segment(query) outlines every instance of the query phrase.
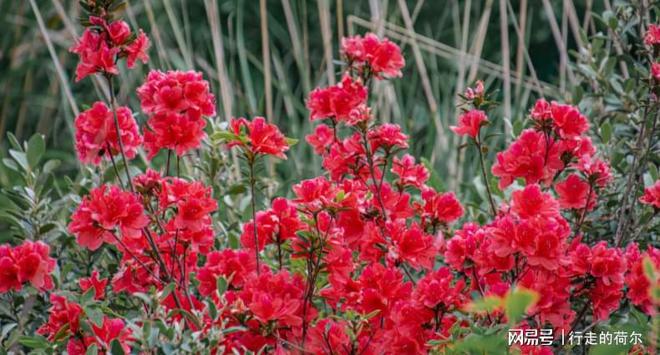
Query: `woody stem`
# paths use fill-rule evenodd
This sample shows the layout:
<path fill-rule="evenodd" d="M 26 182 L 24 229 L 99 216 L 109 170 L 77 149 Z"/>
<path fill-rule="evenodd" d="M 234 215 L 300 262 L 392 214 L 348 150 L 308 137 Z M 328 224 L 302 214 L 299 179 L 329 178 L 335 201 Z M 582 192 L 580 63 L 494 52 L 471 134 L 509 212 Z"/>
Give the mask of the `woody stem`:
<path fill-rule="evenodd" d="M 128 184 L 132 192 L 136 192 L 130 175 L 127 159 L 125 153 L 123 142 L 121 136 L 121 131 L 117 114 L 116 103 L 116 97 L 114 91 L 112 76 L 106 75 L 106 79 L 108 83 L 110 96 L 110 103 L 114 121 L 115 129 L 116 129 L 117 139 L 120 150 Z"/>
<path fill-rule="evenodd" d="M 254 156 L 248 156 L 249 173 L 249 177 L 251 200 L 252 217 L 253 225 L 254 244 L 255 252 L 255 257 L 257 270 L 257 274 L 261 273 L 260 272 L 260 258 L 259 253 L 258 232 L 256 214 L 256 181 L 254 172 L 255 158 Z"/>
<path fill-rule="evenodd" d="M 480 160 L 480 164 L 482 175 L 487 192 L 488 199 L 490 206 L 492 215 L 495 216 L 497 215 L 496 208 L 493 199 L 491 190 L 489 184 L 485 167 L 485 163 L 482 149 L 482 145 L 480 135 L 480 133 L 478 133 L 475 139 L 476 145 L 478 149 L 479 158 Z"/>

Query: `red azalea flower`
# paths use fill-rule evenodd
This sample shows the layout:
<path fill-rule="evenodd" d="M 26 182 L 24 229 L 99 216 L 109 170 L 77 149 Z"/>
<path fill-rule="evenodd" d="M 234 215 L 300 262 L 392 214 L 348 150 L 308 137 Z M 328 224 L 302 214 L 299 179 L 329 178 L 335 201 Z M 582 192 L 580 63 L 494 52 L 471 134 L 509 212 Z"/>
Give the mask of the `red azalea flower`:
<path fill-rule="evenodd" d="M 256 261 L 253 254 L 243 250 L 223 249 L 225 250 L 210 252 L 207 256 L 206 262 L 204 266 L 200 268 L 196 276 L 200 283 L 199 290 L 202 295 L 207 296 L 215 293 L 217 289 L 217 277 L 222 276 L 228 280 L 228 284 L 236 288 L 241 288 L 250 273 L 256 271 Z"/>
<path fill-rule="evenodd" d="M 75 143 L 79 158 L 82 162 L 98 165 L 103 157 L 107 155 L 116 155 L 120 153 L 120 148 L 115 125 L 113 112 L 102 101 L 96 101 L 91 108 L 79 114 L 75 120 Z M 142 142 L 142 138 L 139 133 L 137 124 L 129 108 L 125 107 L 120 107 L 116 109 L 116 114 L 119 125 L 125 156 L 130 159 L 134 158 L 138 148 Z"/>
<path fill-rule="evenodd" d="M 405 65 L 405 61 L 398 46 L 387 39 L 379 40 L 377 36 L 372 33 L 368 33 L 363 38 L 359 35 L 352 37 L 342 39 L 342 51 L 352 64 L 359 63 L 367 64 L 371 73 L 377 78 L 384 76 L 393 77 L 398 77 L 402 76 L 401 69 Z"/>
<path fill-rule="evenodd" d="M 648 28 L 646 33 L 644 37 L 644 42 L 646 45 L 653 46 L 659 44 L 660 44 L 660 26 L 659 26 L 655 24 L 651 24 Z"/>
<path fill-rule="evenodd" d="M 548 217 L 555 217 L 559 216 L 559 206 L 557 201 L 548 193 L 543 193 L 539 185 L 537 184 L 527 185 L 523 190 L 514 191 L 512 197 L 511 210 L 523 219 L 537 216 Z"/>
<path fill-rule="evenodd" d="M 457 230 L 452 238 L 447 241 L 446 249 L 444 255 L 446 263 L 450 265 L 454 269 L 460 271 L 464 269 L 465 262 L 472 260 L 475 253 L 475 251 L 480 244 L 484 236 L 483 232 L 477 224 L 470 222 L 468 222 L 463 225 L 462 229 Z"/>
<path fill-rule="evenodd" d="M 422 208 L 423 218 L 427 218 L 432 221 L 437 221 L 445 223 L 450 223 L 460 218 L 464 212 L 463 208 L 453 192 L 439 193 L 430 188 L 428 188 L 422 191 L 422 199 L 424 200 L 424 204 Z"/>
<path fill-rule="evenodd" d="M 149 39 L 144 32 L 140 29 L 136 38 L 132 43 L 125 47 L 125 51 L 127 56 L 127 66 L 129 69 L 134 67 L 135 63 L 139 60 L 144 64 L 148 63 L 149 57 L 147 52 L 150 47 L 150 43 Z"/>
<path fill-rule="evenodd" d="M 140 100 L 143 112 L 150 114 L 184 114 L 192 121 L 200 120 L 202 116 L 211 117 L 215 115 L 215 97 L 210 91 L 209 83 L 203 79 L 202 73 L 193 71 L 168 71 L 164 73 L 153 69 L 148 75 L 144 84 L 137 89 L 137 93 Z"/>
<path fill-rule="evenodd" d="M 244 288 L 239 294 L 240 298 L 248 308 L 254 315 L 258 321 L 264 324 L 274 321 L 280 326 L 284 327 L 299 326 L 302 321 L 302 316 L 303 306 L 302 302 L 304 282 L 298 275 L 292 276 L 286 271 L 281 271 L 275 275 L 265 271 L 259 275 L 253 274 L 251 279 L 245 283 Z M 308 304 L 308 313 L 314 305 Z"/>
<path fill-rule="evenodd" d="M 411 266 L 416 269 L 428 270 L 433 268 L 435 257 L 437 250 L 434 244 L 433 237 L 427 234 L 415 223 L 408 227 L 405 223 L 391 223 L 387 225 L 388 234 L 392 240 L 393 246 L 391 246 L 387 257 L 395 261 L 402 261 L 407 263 Z"/>
<path fill-rule="evenodd" d="M 201 119 L 192 119 L 187 115 L 171 113 L 160 113 L 154 115 L 148 120 L 144 135 L 144 143 L 149 159 L 151 159 L 162 149 L 172 149 L 178 156 L 182 156 L 192 149 L 198 149 L 201 145 L 201 141 L 207 136 L 203 129 L 206 125 L 206 121 Z"/>
<path fill-rule="evenodd" d="M 150 222 L 144 212 L 142 204 L 138 196 L 130 192 L 123 191 L 116 186 L 103 185 L 90 191 L 90 195 L 86 196 L 73 214 L 69 228 L 69 232 L 75 235 L 79 244 L 91 250 L 96 250 L 104 242 L 115 244 L 116 238 L 136 238 L 142 235 L 142 229 Z M 115 235 L 117 228 L 120 235 Z"/>
<path fill-rule="evenodd" d="M 458 122 L 458 126 L 450 126 L 450 129 L 459 135 L 468 135 L 474 139 L 478 136 L 481 126 L 489 121 L 484 111 L 474 109 L 464 113 L 459 117 Z"/>
<path fill-rule="evenodd" d="M 404 149 L 408 148 L 407 136 L 401 131 L 401 127 L 396 124 L 385 123 L 372 129 L 368 132 L 368 139 L 372 152 L 374 152 L 382 147 L 387 150 L 394 148 Z"/>
<path fill-rule="evenodd" d="M 80 317 L 83 312 L 81 306 L 68 300 L 64 297 L 51 292 L 50 299 L 52 306 L 49 310 L 49 316 L 48 321 L 41 326 L 37 331 L 37 333 L 48 337 L 49 341 L 53 341 L 58 333 L 66 326 L 69 326 L 65 334 L 75 334 L 78 332 L 80 323 Z"/>
<path fill-rule="evenodd" d="M 596 193 L 590 186 L 590 185 L 576 174 L 570 174 L 565 180 L 556 184 L 555 189 L 559 196 L 559 203 L 561 208 L 566 209 L 582 209 L 591 210 L 595 206 L 596 200 Z"/>
<path fill-rule="evenodd" d="M 542 98 L 537 100 L 530 114 L 532 119 L 540 121 L 546 120 L 552 118 L 551 104 L 547 101 Z"/>
<path fill-rule="evenodd" d="M 616 248 L 608 248 L 606 241 L 601 241 L 592 247 L 591 252 L 591 269 L 590 273 L 595 277 L 601 279 L 604 285 L 622 285 L 624 281 L 624 274 L 626 270 L 626 262 L 620 249 Z"/>
<path fill-rule="evenodd" d="M 523 131 L 516 141 L 513 142 L 506 151 L 497 154 L 497 160 L 492 169 L 492 174 L 500 178 L 499 185 L 501 189 L 508 187 L 517 178 L 523 178 L 527 184 L 533 184 L 541 181 L 548 182 L 553 178 L 555 173 L 564 167 L 560 157 L 560 152 L 559 145 L 551 139 L 547 140 L 545 135 L 532 129 L 528 129 Z"/>
<path fill-rule="evenodd" d="M 329 318 L 325 318 L 318 321 L 314 326 L 309 329 L 308 338 L 306 345 L 306 350 L 315 354 L 349 354 L 340 349 L 351 349 L 351 340 L 347 333 L 347 326 L 344 321 L 337 321 Z"/>
<path fill-rule="evenodd" d="M 264 117 L 255 117 L 251 122 L 244 118 L 234 119 L 230 123 L 232 132 L 237 136 L 246 136 L 247 142 L 237 139 L 229 142 L 229 146 L 241 146 L 246 148 L 254 155 L 258 154 L 271 155 L 282 159 L 286 159 L 285 152 L 289 150 L 289 146 L 284 135 L 279 130 L 277 126 L 267 123 Z"/>
<path fill-rule="evenodd" d="M 119 47 L 110 46 L 106 41 L 104 33 L 100 33 L 90 28 L 87 28 L 77 43 L 69 51 L 78 54 L 80 61 L 76 69 L 76 81 L 80 81 L 87 76 L 98 72 L 107 74 L 118 75 L 118 70 L 115 61 L 116 56 L 120 53 Z"/>
<path fill-rule="evenodd" d="M 590 157 L 585 155 L 580 159 L 576 165 L 576 168 L 586 175 L 588 180 L 594 182 L 598 186 L 602 188 L 608 185 L 612 178 L 611 171 L 610 167 L 608 163 L 598 158 Z"/>
<path fill-rule="evenodd" d="M 644 271 L 644 260 L 648 259 L 652 264 L 656 270 L 660 270 L 660 250 L 650 246 L 647 251 L 641 255 L 636 243 L 631 243 L 626 251 L 626 257 L 628 265 L 628 271 L 625 277 L 625 284 L 628 286 L 627 297 L 632 303 L 640 308 L 646 313 L 653 317 L 657 312 L 657 308 L 658 304 L 652 299 L 651 292 L 651 283 Z M 660 276 L 654 282 L 656 285 L 660 280 Z"/>
<path fill-rule="evenodd" d="M 334 130 L 328 126 L 323 124 L 320 124 L 315 127 L 315 132 L 306 136 L 306 140 L 313 148 L 316 154 L 322 155 L 328 152 L 330 148 L 335 141 Z"/>
<path fill-rule="evenodd" d="M 644 194 L 638 199 L 641 203 L 653 206 L 655 208 L 660 208 L 660 180 L 657 180 L 654 184 L 644 189 Z"/>
<path fill-rule="evenodd" d="M 576 107 L 569 105 L 564 105 L 553 102 L 551 105 L 551 117 L 555 126 L 556 126 L 561 137 L 564 138 L 579 136 L 589 129 L 589 123 L 586 117 L 580 113 Z"/>
<path fill-rule="evenodd" d="M 131 31 L 129 25 L 125 22 L 121 20 L 117 20 L 108 25 L 106 30 L 110 39 L 114 44 L 118 46 L 123 44 L 131 35 Z"/>
<path fill-rule="evenodd" d="M 90 277 L 80 278 L 79 283 L 82 293 L 84 293 L 88 290 L 92 288 L 94 289 L 94 299 L 101 300 L 105 298 L 105 288 L 108 282 L 108 279 L 99 279 L 99 272 L 95 269 Z"/>
<path fill-rule="evenodd" d="M 19 290 L 23 283 L 30 282 L 33 287 L 39 290 L 49 290 L 53 288 L 53 282 L 50 275 L 54 269 L 57 261 L 49 256 L 50 249 L 49 246 L 42 242 L 24 241 L 22 244 L 13 248 L 9 244 L 0 245 L 0 294 L 12 290 Z"/>
<path fill-rule="evenodd" d="M 651 74 L 654 80 L 655 79 L 656 81 L 660 81 L 660 63 L 655 62 L 655 63 L 652 64 L 651 69 Z"/>
<path fill-rule="evenodd" d="M 425 307 L 431 309 L 435 309 L 439 306 L 442 306 L 445 312 L 449 312 L 454 308 L 460 307 L 466 300 L 465 281 L 461 279 L 455 280 L 453 275 L 449 268 L 443 267 L 435 271 L 430 272 L 418 281 L 413 296 L 414 299 Z"/>
<path fill-rule="evenodd" d="M 117 340 L 125 353 L 131 353 L 131 348 L 129 344 L 133 339 L 130 329 L 125 324 L 123 320 L 116 318 L 110 318 L 105 315 L 102 325 L 98 326 L 92 322 L 92 329 L 94 336 L 87 337 L 85 342 L 89 345 L 96 343 L 99 347 L 99 349 L 103 349 L 110 350 L 112 340 Z"/>
<path fill-rule="evenodd" d="M 307 107 L 310 111 L 310 120 L 313 121 L 318 119 L 331 118 L 340 122 L 345 122 L 352 125 L 369 118 L 365 106 L 367 95 L 367 90 L 360 80 L 353 80 L 350 76 L 345 75 L 339 84 L 322 89 L 318 88 L 310 92 L 307 102 Z"/>
<path fill-rule="evenodd" d="M 608 284 L 602 281 L 602 279 L 596 279 L 596 285 L 589 291 L 589 298 L 593 305 L 593 309 L 594 319 L 598 321 L 607 320 L 612 312 L 616 311 L 619 307 L 623 294 L 622 290 L 623 284 Z"/>
<path fill-rule="evenodd" d="M 412 186 L 421 189 L 429 178 L 430 174 L 424 165 L 420 164 L 415 164 L 415 160 L 413 156 L 406 154 L 400 159 L 394 156 L 391 172 L 399 177 L 398 184 L 403 187 L 408 186 Z"/>

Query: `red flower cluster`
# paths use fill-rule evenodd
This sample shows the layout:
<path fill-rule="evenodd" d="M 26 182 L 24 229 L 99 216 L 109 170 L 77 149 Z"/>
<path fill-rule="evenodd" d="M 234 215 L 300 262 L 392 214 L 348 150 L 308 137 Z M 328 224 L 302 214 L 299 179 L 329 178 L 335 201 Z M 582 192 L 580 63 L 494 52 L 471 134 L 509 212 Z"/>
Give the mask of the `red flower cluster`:
<path fill-rule="evenodd" d="M 290 143 L 277 127 L 261 117 L 232 119 L 227 131 L 214 133 L 232 147 L 239 147 L 249 163 L 253 218 L 236 229 L 222 233 L 232 242 L 239 236 L 240 248 L 215 249 L 226 240 L 217 237 L 212 217 L 218 207 L 212 189 L 201 182 L 166 176 L 150 169 L 131 179 L 130 192 L 110 184 L 92 189 L 73 214 L 69 229 L 80 245 L 94 251 L 107 242 L 120 251 L 118 269 L 106 279 L 97 271 L 79 280 L 81 305 L 53 292 L 49 320 L 37 331 L 52 341 L 67 340 L 67 352 L 81 355 L 93 344 L 106 353 L 115 339 L 126 353 L 137 339 L 121 318 L 91 317 L 87 303 L 112 302 L 117 293 L 157 295 L 159 305 L 147 305 L 145 310 L 168 326 L 191 329 L 198 338 L 213 337 L 213 351 L 291 352 L 383 354 L 426 353 L 433 347 L 441 351 L 447 339 L 462 339 L 472 325 L 496 327 L 511 321 L 502 309 L 465 316 L 474 295 L 504 297 L 519 286 L 540 294 L 519 327 L 552 327 L 569 331 L 588 313 L 593 320 L 602 320 L 618 309 L 626 289 L 631 303 L 650 314 L 656 309 L 648 289 L 658 281 L 645 278 L 644 263 L 660 268 L 660 252 L 652 247 L 642 254 L 634 244 L 625 251 L 601 241 L 592 246 L 583 242 L 581 227 L 597 207 L 598 194 L 612 179 L 608 164 L 599 159 L 588 135 L 589 123 L 576 107 L 539 100 L 531 112 L 531 125 L 503 152 L 498 153 L 492 171 L 503 189 L 519 180 L 511 194 L 499 194 L 497 207 L 492 203 L 492 218 L 480 218 L 481 224 L 458 221 L 465 215 L 479 214 L 478 208 L 465 210 L 454 192 L 438 191 L 429 180 L 430 171 L 407 153 L 408 137 L 398 125 L 371 120 L 366 84 L 373 78 L 399 77 L 404 62 L 397 45 L 369 34 L 345 39 L 341 46 L 348 63 L 340 84 L 312 91 L 307 101 L 311 121 L 329 119 L 306 137 L 328 174 L 295 183 L 292 198 L 275 197 L 266 210 L 256 211 L 254 163 L 258 157 L 268 155 L 285 159 Z M 214 98 L 200 73 L 152 71 L 138 91 L 143 110 L 149 117 L 145 134 L 145 148 L 151 158 L 161 149 L 173 149 L 179 156 L 200 145 L 206 123 L 203 117 L 215 115 Z M 43 290 L 53 286 L 48 275 L 55 266 L 45 245 L 37 242 L 28 247 L 0 247 L 0 292 L 19 288 L 26 281 Z M 112 112 L 100 102 L 77 119 L 81 156 L 97 164 L 105 152 L 118 154 L 118 137 L 111 132 Z M 480 150 L 485 143 L 479 135 L 488 120 L 483 82 L 463 95 L 468 107 L 452 131 L 477 139 Z M 136 124 L 127 109 L 117 112 L 127 157 L 133 157 L 139 144 Z M 94 33 L 123 44 L 128 29 L 120 23 Z M 656 182 L 639 201 L 660 208 L 660 183 Z M 525 353 L 548 353 L 548 348 L 527 346 L 520 349 Z M 579 313 L 576 304 L 587 304 Z M 109 282 L 113 292 L 105 293 Z"/>
<path fill-rule="evenodd" d="M 466 112 L 462 114 L 459 118 L 458 126 L 450 126 L 450 129 L 459 135 L 467 135 L 474 139 L 478 136 L 481 126 L 488 121 L 486 114 L 480 110 L 473 109 Z"/>
<path fill-rule="evenodd" d="M 142 111 L 150 116 L 145 131 L 145 148 L 149 158 L 153 157 L 162 149 L 170 149 L 175 151 L 177 155 L 181 156 L 192 149 L 199 148 L 201 141 L 205 136 L 204 129 L 206 125 L 205 117 L 211 117 L 215 115 L 215 97 L 210 91 L 208 82 L 204 80 L 201 73 L 193 71 L 169 71 L 165 73 L 155 70 L 149 72 L 144 84 L 136 90 L 141 103 Z"/>
<path fill-rule="evenodd" d="M 657 209 L 660 209 L 660 180 L 657 180 L 653 185 L 648 187 L 644 190 L 644 194 L 639 199 L 641 203 L 645 204 L 650 205 Z"/>
<path fill-rule="evenodd" d="M 631 243 L 626 250 L 627 267 L 628 271 L 625 278 L 625 283 L 628 287 L 627 296 L 633 304 L 639 307 L 646 313 L 652 316 L 657 314 L 658 302 L 653 300 L 651 282 L 655 285 L 660 284 L 660 279 L 656 273 L 656 280 L 650 280 L 644 270 L 644 263 L 645 259 L 655 270 L 660 270 L 660 250 L 651 246 L 643 253 L 640 253 L 637 243 Z"/>
<path fill-rule="evenodd" d="M 120 146 L 114 121 L 115 115 L 118 123 L 125 156 L 130 159 L 134 158 L 142 141 L 137 124 L 130 109 L 126 107 L 118 107 L 115 113 L 106 106 L 104 102 L 96 101 L 91 108 L 79 114 L 75 120 L 75 144 L 79 159 L 84 163 L 89 163 L 98 165 L 105 156 L 111 157 L 120 154 Z"/>
<path fill-rule="evenodd" d="M 644 43 L 649 46 L 655 46 L 659 44 L 660 44 L 660 25 L 655 24 L 651 24 L 647 30 L 647 31 L 644 37 Z"/>
<path fill-rule="evenodd" d="M 355 81 L 351 76 L 346 75 L 339 84 L 325 88 L 316 88 L 311 92 L 307 101 L 307 107 L 310 111 L 310 119 L 313 120 L 329 118 L 336 122 L 344 122 L 350 125 L 354 125 L 369 120 L 370 114 L 366 106 L 367 90 L 359 79 Z"/>
<path fill-rule="evenodd" d="M 380 79 L 383 75 L 389 77 L 399 77 L 402 75 L 401 70 L 405 64 L 405 61 L 398 46 L 387 39 L 379 40 L 377 36 L 371 32 L 362 37 L 359 35 L 342 39 L 341 48 L 350 65 L 361 70 L 369 71 L 371 75 Z"/>
<path fill-rule="evenodd" d="M 135 34 L 131 33 L 130 28 L 126 22 L 119 20 L 110 22 L 105 18 L 90 15 L 89 19 L 90 27 L 86 28 L 81 38 L 69 51 L 78 54 L 80 61 L 76 70 L 76 81 L 79 81 L 89 75 L 99 73 L 106 75 L 118 75 L 117 60 L 121 58 L 126 58 L 128 67 L 133 68 L 137 60 L 147 63 L 149 58 L 147 52 L 150 45 L 148 38 L 141 29 Z"/>
<path fill-rule="evenodd" d="M 97 250 L 104 242 L 117 245 L 128 244 L 133 244 L 131 240 L 142 239 L 142 229 L 148 225 L 148 219 L 144 212 L 143 206 L 138 196 L 130 192 L 123 191 L 117 186 L 103 185 L 90 191 L 90 195 L 85 197 L 72 216 L 72 220 L 69 226 L 69 232 L 75 235 L 79 244 L 91 250 Z"/>
<path fill-rule="evenodd" d="M 109 351 L 113 340 L 118 341 L 124 352 L 130 352 L 130 343 L 133 339 L 130 331 L 126 327 L 125 323 L 121 319 L 104 317 L 101 324 L 96 324 L 92 322 L 90 327 L 82 327 L 81 323 L 85 315 L 83 308 L 78 304 L 69 300 L 63 296 L 54 293 L 50 295 L 51 306 L 48 321 L 37 330 L 38 334 L 47 336 L 50 341 L 59 340 L 63 338 L 69 337 L 66 348 L 69 354 L 85 355 L 89 346 L 96 345 L 98 350 Z"/>
<path fill-rule="evenodd" d="M 13 290 L 20 290 L 24 283 L 28 282 L 35 288 L 42 291 L 53 289 L 53 282 L 50 275 L 54 269 L 57 261 L 49 256 L 50 247 L 42 242 L 37 242 L 25 241 L 20 246 L 12 247 L 8 244 L 0 245 L 0 293 L 4 293 Z"/>
<path fill-rule="evenodd" d="M 247 154 L 253 157 L 260 155 L 271 155 L 281 159 L 286 159 L 285 153 L 289 148 L 286 137 L 280 132 L 277 126 L 267 123 L 264 117 L 255 117 L 251 122 L 243 118 L 233 119 L 230 123 L 231 131 L 235 136 L 228 142 L 230 147 L 234 146 L 238 146 L 244 149 Z"/>

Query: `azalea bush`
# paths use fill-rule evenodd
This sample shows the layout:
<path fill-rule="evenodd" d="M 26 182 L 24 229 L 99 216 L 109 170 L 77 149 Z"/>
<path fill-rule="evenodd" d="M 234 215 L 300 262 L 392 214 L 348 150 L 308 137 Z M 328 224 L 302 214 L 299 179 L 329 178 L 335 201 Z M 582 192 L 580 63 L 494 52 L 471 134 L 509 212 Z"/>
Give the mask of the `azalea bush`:
<path fill-rule="evenodd" d="M 479 81 L 460 96 L 461 113 L 451 130 L 469 141 L 462 149 L 476 150 L 486 194 L 483 203 L 466 206 L 455 192 L 443 191 L 440 177 L 408 152 L 410 141 L 399 125 L 380 122 L 370 109 L 370 88 L 375 81 L 398 80 L 405 63 L 398 44 L 370 33 L 341 40 L 342 70 L 335 85 L 313 89 L 305 103 L 316 129 L 301 142 L 285 136 L 267 117 L 236 118 L 217 123 L 215 97 L 201 72 L 152 70 L 138 88 L 126 87 L 118 73 L 148 61 L 149 38 L 119 18 L 113 0 L 81 1 L 86 13 L 84 34 L 70 50 L 79 60 L 75 80 L 95 80 L 107 91 L 107 100 L 88 104 L 75 120 L 75 148 L 83 170 L 77 181 L 53 182 L 56 160 L 43 161 L 44 141 L 38 135 L 23 144 L 10 137 L 13 149 L 3 163 L 21 178 L 8 195 L 17 207 L 7 213 L 18 238 L 0 246 L 0 340 L 5 351 L 82 354 L 108 353 L 306 353 L 323 354 L 518 353 L 531 354 L 586 350 L 584 345 L 559 344 L 559 335 L 595 328 L 638 332 L 643 340 L 614 349 L 593 347 L 594 351 L 654 353 L 657 340 L 660 264 L 657 240 L 660 182 L 648 163 L 653 161 L 660 89 L 660 27 L 622 12 L 622 20 L 639 21 L 639 31 L 615 22 L 610 27 L 636 46 L 635 58 L 623 58 L 621 63 L 635 62 L 636 83 L 626 84 L 625 111 L 638 119 L 638 123 L 596 122 L 581 109 L 581 102 L 565 103 L 539 99 L 516 131 L 514 139 L 490 161 L 492 109 L 497 99 Z M 324 175 L 294 182 L 291 198 L 270 195 L 273 168 L 293 144 L 310 144 L 322 165 Z M 554 345 L 508 345 L 507 334 L 512 329 L 551 329 Z M 604 135 L 612 136 L 613 127 L 639 138 L 640 144 L 612 163 Z M 598 58 L 590 54 L 583 65 L 585 84 L 609 80 L 588 94 L 575 88 L 585 101 L 606 97 L 608 88 L 618 85 L 589 68 Z M 117 90 L 134 91 L 140 103 L 139 114 L 115 98 Z M 613 213 L 612 195 L 626 198 L 620 213 Z M 635 182 L 653 177 L 646 187 Z M 630 165 L 619 168 L 629 155 Z"/>

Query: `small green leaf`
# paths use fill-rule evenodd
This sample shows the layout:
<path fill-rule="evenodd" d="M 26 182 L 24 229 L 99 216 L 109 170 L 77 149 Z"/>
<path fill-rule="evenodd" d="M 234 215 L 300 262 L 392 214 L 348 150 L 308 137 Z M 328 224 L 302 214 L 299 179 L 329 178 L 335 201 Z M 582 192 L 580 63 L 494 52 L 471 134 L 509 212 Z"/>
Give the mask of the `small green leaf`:
<path fill-rule="evenodd" d="M 649 281 L 651 285 L 653 285 L 657 279 L 656 275 L 656 271 L 654 267 L 654 265 L 649 256 L 645 256 L 643 260 L 643 265 L 644 273 L 646 277 Z"/>
<path fill-rule="evenodd" d="M 96 344 L 93 344 L 87 348 L 86 355 L 97 355 L 98 353 L 98 348 Z"/>
<path fill-rule="evenodd" d="M 38 335 L 34 335 L 36 336 L 23 336 L 18 339 L 18 342 L 22 345 L 29 348 L 36 349 L 44 349 L 48 347 L 49 343 L 46 338 L 43 337 Z"/>
<path fill-rule="evenodd" d="M 216 131 L 211 135 L 211 139 L 215 141 L 227 142 L 228 141 L 238 140 L 241 138 L 240 137 L 233 133 L 229 131 Z"/>
<path fill-rule="evenodd" d="M 227 281 L 223 276 L 221 276 L 217 278 L 217 290 L 219 295 L 223 295 L 226 291 L 228 286 Z"/>
<path fill-rule="evenodd" d="M 612 127 L 610 123 L 606 122 L 602 124 L 600 128 L 602 140 L 605 144 L 609 143 L 612 133 Z"/>
<path fill-rule="evenodd" d="M 510 324 L 515 325 L 522 317 L 539 299 L 539 294 L 531 290 L 522 288 L 516 288 L 506 296 L 504 303 L 505 313 Z"/>
<path fill-rule="evenodd" d="M 287 145 L 291 146 L 289 147 L 296 145 L 299 141 L 298 139 L 292 138 L 287 137 L 286 140 Z"/>
<path fill-rule="evenodd" d="M 112 339 L 110 353 L 113 355 L 124 355 L 125 353 L 120 343 L 117 339 L 114 339 L 113 341 Z"/>
<path fill-rule="evenodd" d="M 14 159 L 25 171 L 29 171 L 29 165 L 25 153 L 15 150 L 11 149 L 10 148 L 9 153 Z"/>
<path fill-rule="evenodd" d="M 44 137 L 40 134 L 37 133 L 32 136 L 28 142 L 27 147 L 27 160 L 29 164 L 33 169 L 37 166 L 43 155 L 45 151 L 45 144 Z"/>
<path fill-rule="evenodd" d="M 470 303 L 466 307 L 467 311 L 474 313 L 485 312 L 491 312 L 501 307 L 503 300 L 501 297 L 495 296 L 486 296 L 486 297 L 476 300 Z"/>

